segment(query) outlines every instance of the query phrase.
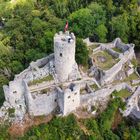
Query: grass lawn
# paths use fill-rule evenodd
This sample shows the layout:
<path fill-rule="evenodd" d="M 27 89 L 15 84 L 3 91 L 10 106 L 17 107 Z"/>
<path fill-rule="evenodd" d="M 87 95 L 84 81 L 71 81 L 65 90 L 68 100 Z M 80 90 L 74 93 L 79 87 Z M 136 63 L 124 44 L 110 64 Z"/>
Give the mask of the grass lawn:
<path fill-rule="evenodd" d="M 97 88 L 99 87 L 95 84 L 89 86 L 91 87 L 91 88 L 95 90 L 99 89 Z"/>
<path fill-rule="evenodd" d="M 30 84 L 28 84 L 29 86 L 33 85 L 44 82 L 45 81 L 52 81 L 53 80 L 53 76 L 51 75 L 47 75 L 49 76 L 43 77 L 44 78 L 34 80 L 28 83 Z"/>
<path fill-rule="evenodd" d="M 131 62 L 134 66 L 135 67 L 139 66 L 138 65 L 138 63 L 136 59 L 134 57 L 131 61 Z"/>
<path fill-rule="evenodd" d="M 122 89 L 122 90 L 118 92 L 114 92 L 113 94 L 118 97 L 122 98 L 126 98 L 130 96 L 132 94 L 126 89 Z"/>
<path fill-rule="evenodd" d="M 90 45 L 92 46 L 88 46 L 89 54 L 89 55 L 93 53 L 93 49 L 97 48 L 98 47 L 100 46 L 98 45 Z"/>
<path fill-rule="evenodd" d="M 114 66 L 119 60 L 120 59 L 115 59 L 106 51 L 102 51 L 100 52 L 99 52 L 93 55 L 93 59 L 94 59 L 97 66 L 104 70 L 107 70 Z M 104 62 L 100 61 L 98 57 L 104 57 L 105 59 L 105 61 Z"/>
<path fill-rule="evenodd" d="M 139 79 L 138 75 L 135 73 L 132 74 L 128 77 L 123 80 L 125 82 L 126 82 Z"/>
<path fill-rule="evenodd" d="M 88 70 L 88 65 L 82 66 L 84 65 L 79 65 L 79 66 L 84 73 L 86 73 Z"/>
<path fill-rule="evenodd" d="M 123 53 L 122 52 L 119 48 L 114 47 L 113 49 L 112 47 L 113 50 L 119 53 Z"/>

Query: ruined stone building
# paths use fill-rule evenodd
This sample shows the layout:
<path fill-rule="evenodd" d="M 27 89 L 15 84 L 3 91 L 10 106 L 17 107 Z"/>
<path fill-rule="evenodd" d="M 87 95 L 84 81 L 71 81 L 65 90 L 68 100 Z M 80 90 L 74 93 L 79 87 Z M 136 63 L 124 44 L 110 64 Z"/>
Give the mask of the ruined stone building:
<path fill-rule="evenodd" d="M 99 102 L 104 100 L 114 91 L 120 91 L 121 89 L 125 89 L 129 90 L 132 94 L 136 92 L 138 93 L 139 88 L 130 86 L 130 85 L 122 80 L 136 71 L 130 60 L 135 59 L 134 46 L 133 44 L 123 44 L 119 38 L 115 39 L 113 42 L 105 44 L 99 44 L 93 50 L 91 46 L 96 44 L 89 42 L 88 38 L 84 41 L 92 52 L 90 56 L 91 62 L 89 69 L 84 72 L 77 64 L 75 60 L 76 39 L 73 33 L 69 33 L 68 31 L 64 33 L 60 32 L 54 35 L 54 53 L 46 57 L 30 63 L 29 67 L 19 74 L 15 76 L 14 80 L 9 82 L 9 85 L 5 85 L 3 86 L 5 97 L 5 101 L 3 105 L 0 110 L 0 118 L 3 118 L 4 120 L 9 119 L 16 121 L 20 121 L 24 118 L 25 114 L 29 114 L 30 116 L 34 116 L 47 115 L 51 113 L 58 114 L 63 116 L 75 111 L 80 107 L 85 107 L 90 108 L 92 113 L 91 107 Z M 133 113 L 133 108 L 137 107 L 136 112 L 139 108 L 138 101 L 134 101 L 127 109 L 124 113 L 127 116 Z M 103 53 L 107 53 L 112 60 L 112 64 L 105 68 L 106 58 L 99 55 Z M 114 85 L 113 82 L 117 80 L 121 81 L 120 82 Z M 97 60 L 93 61 L 92 55 L 94 58 L 97 54 Z M 132 82 L 136 82 L 139 83 L 140 81 L 136 80 Z M 102 63 L 104 63 L 102 68 Z M 119 51 L 115 51 L 118 49 Z M 99 61 L 99 63 L 96 62 Z M 138 96 L 138 94 L 135 95 Z"/>

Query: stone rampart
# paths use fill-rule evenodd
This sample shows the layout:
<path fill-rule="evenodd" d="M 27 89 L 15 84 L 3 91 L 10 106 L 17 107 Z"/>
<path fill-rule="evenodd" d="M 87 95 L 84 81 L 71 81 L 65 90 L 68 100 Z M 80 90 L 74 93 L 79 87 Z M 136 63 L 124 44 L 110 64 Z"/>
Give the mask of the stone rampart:
<path fill-rule="evenodd" d="M 130 60 L 135 56 L 134 49 L 131 48 L 127 51 L 126 51 L 120 61 L 117 63 L 110 69 L 106 71 L 105 70 L 105 75 L 102 80 L 101 82 L 102 84 L 109 83 L 113 81 L 117 73 L 122 70 L 123 65 L 129 60 Z"/>
<path fill-rule="evenodd" d="M 122 83 L 114 86 L 112 86 L 105 88 L 101 89 L 89 94 L 83 95 L 80 96 L 80 102 L 81 106 L 87 106 L 89 104 L 95 104 L 97 102 L 103 100 L 101 99 L 105 99 L 112 94 L 112 92 L 116 90 L 117 91 L 119 92 L 120 90 L 125 89 L 126 89 L 132 92 L 133 90 L 130 86 L 125 83 Z"/>

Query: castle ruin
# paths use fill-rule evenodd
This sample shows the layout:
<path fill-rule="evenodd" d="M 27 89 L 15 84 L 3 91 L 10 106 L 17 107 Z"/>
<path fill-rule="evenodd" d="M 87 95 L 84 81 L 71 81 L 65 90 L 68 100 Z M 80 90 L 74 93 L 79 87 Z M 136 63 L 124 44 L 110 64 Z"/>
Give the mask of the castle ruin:
<path fill-rule="evenodd" d="M 0 118 L 5 120 L 9 119 L 12 121 L 20 121 L 24 118 L 25 114 L 29 114 L 31 116 L 35 116 L 48 115 L 51 113 L 58 114 L 64 116 L 72 112 L 74 112 L 80 107 L 90 107 L 104 100 L 110 96 L 114 91 L 121 91 L 122 89 L 126 89 L 131 93 L 130 97 L 126 101 L 127 105 L 127 109 L 123 112 L 124 116 L 128 116 L 133 114 L 136 118 L 140 118 L 140 114 L 138 102 L 140 92 L 139 92 L 139 84 L 140 82 L 138 73 L 136 72 L 132 61 L 135 60 L 134 45 L 132 44 L 123 44 L 119 38 L 115 39 L 113 42 L 104 44 L 100 43 L 91 43 L 88 38 L 84 40 L 92 54 L 89 55 L 90 61 L 89 69 L 85 72 L 78 66 L 75 60 L 76 39 L 73 33 L 69 33 L 68 31 L 64 33 L 60 32 L 54 35 L 54 53 L 46 57 L 30 63 L 29 67 L 19 74 L 15 76 L 14 80 L 9 82 L 9 85 L 5 85 L 3 86 L 5 97 L 5 101 L 3 105 L 0 110 Z M 134 73 L 138 74 L 138 78 L 133 80 L 130 84 L 123 79 L 127 78 Z"/>

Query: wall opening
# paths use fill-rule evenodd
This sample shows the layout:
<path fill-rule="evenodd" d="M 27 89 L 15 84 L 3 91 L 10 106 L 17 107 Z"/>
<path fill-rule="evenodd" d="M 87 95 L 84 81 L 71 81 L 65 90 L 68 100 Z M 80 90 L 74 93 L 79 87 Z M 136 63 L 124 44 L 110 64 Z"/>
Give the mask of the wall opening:
<path fill-rule="evenodd" d="M 60 53 L 60 57 L 62 57 L 62 53 Z"/>
<path fill-rule="evenodd" d="M 20 109 L 22 109 L 22 105 L 19 105 Z"/>

